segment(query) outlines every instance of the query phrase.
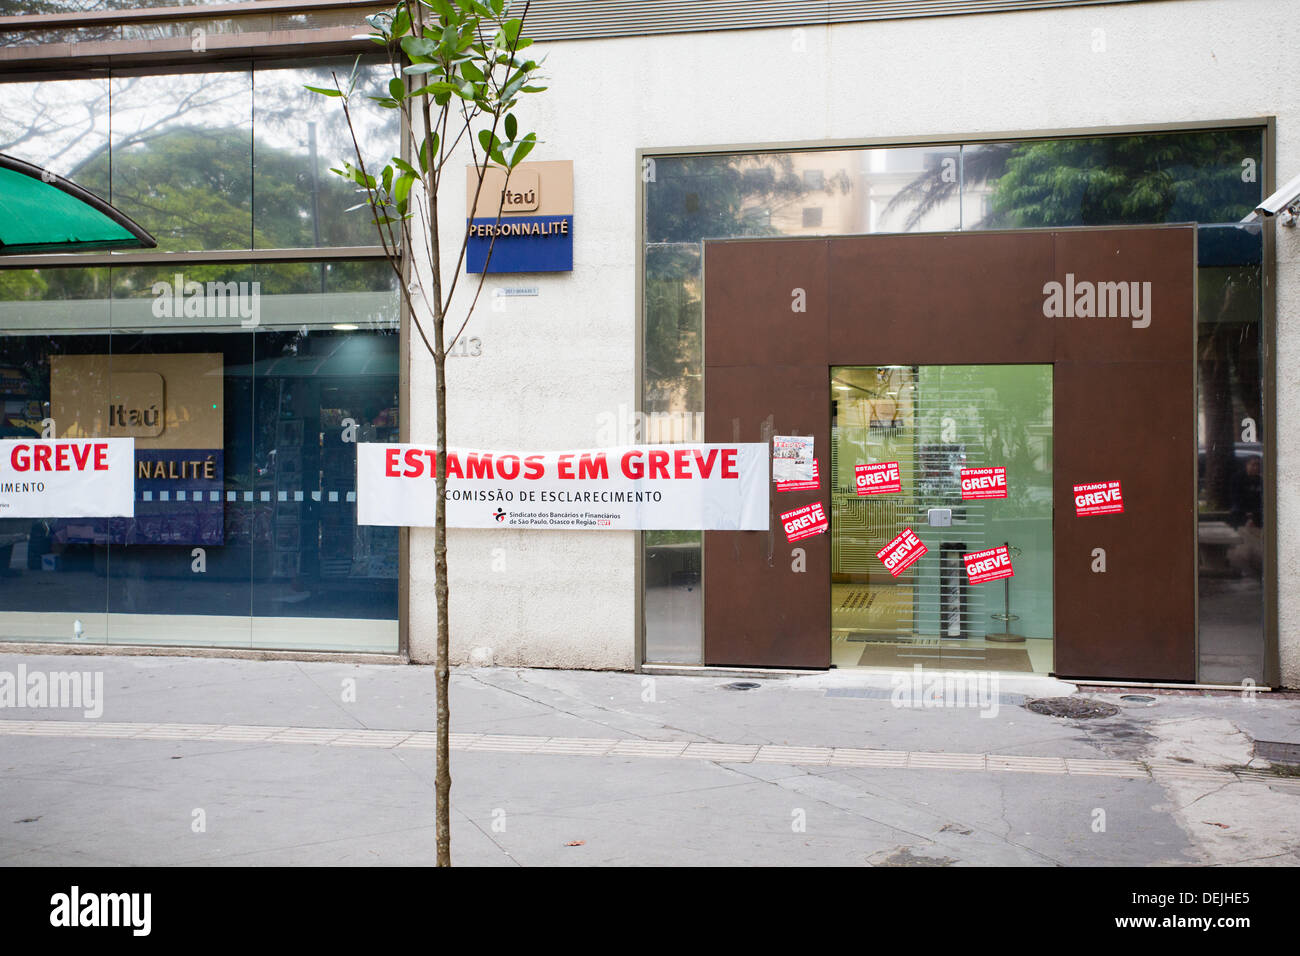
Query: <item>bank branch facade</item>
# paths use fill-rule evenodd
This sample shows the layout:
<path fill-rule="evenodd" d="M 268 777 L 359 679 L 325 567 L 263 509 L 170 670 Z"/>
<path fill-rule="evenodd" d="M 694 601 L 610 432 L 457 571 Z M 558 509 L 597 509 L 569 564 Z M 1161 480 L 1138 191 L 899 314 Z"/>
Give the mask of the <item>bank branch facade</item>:
<path fill-rule="evenodd" d="M 453 658 L 501 665 L 661 670 L 932 668 L 1051 674 L 1084 680 L 1300 687 L 1299 231 L 1292 216 L 1255 214 L 1279 183 L 1300 173 L 1300 100 L 1286 70 L 1277 71 L 1299 29 L 1283 5 L 1262 0 L 1003 1 L 953 15 L 950 3 L 601 3 L 534 0 L 525 30 L 546 50 L 549 89 L 529 107 L 542 141 L 531 160 L 502 186 L 505 213 L 465 201 L 466 218 L 443 217 L 443 248 L 471 232 L 462 279 L 486 285 L 448 369 L 448 464 Z M 433 368 L 354 196 L 328 168 L 352 157 L 338 105 L 307 92 L 362 55 L 362 80 L 379 84 L 388 64 L 374 58 L 361 18 L 382 8 L 343 0 L 147 7 L 35 16 L 0 7 L 0 152 L 51 170 L 108 201 L 157 239 L 156 250 L 0 257 L 0 482 L 73 481 L 35 497 L 0 487 L 0 641 L 13 648 L 433 659 Z M 75 470 L 97 443 L 113 454 L 116 510 L 77 505 Z M 361 108 L 357 130 L 369 160 L 401 150 L 402 130 L 386 110 Z"/>

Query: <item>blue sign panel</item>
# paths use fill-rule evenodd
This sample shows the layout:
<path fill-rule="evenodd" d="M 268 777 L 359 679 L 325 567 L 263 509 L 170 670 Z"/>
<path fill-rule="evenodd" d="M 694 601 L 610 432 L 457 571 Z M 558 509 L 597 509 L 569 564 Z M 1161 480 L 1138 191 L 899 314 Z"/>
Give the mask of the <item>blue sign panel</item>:
<path fill-rule="evenodd" d="M 192 545 L 220 545 L 224 543 L 224 451 L 220 449 L 144 449 L 136 448 L 135 517 L 84 520 L 62 519 L 54 523 L 56 540 L 66 543 L 86 542 L 120 544 Z"/>
<path fill-rule="evenodd" d="M 512 216 L 499 220 L 484 218 L 468 220 L 470 233 L 466 257 L 468 273 L 482 273 L 491 246 L 491 259 L 486 270 L 489 274 L 573 271 L 572 243 L 573 215 L 547 216 Z"/>

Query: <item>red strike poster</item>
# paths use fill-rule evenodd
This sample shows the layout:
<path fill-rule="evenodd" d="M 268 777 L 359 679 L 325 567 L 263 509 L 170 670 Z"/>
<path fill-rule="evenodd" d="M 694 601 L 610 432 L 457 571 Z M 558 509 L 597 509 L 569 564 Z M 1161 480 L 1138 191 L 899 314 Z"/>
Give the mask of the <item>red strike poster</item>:
<path fill-rule="evenodd" d="M 894 578 L 898 577 L 901 573 L 922 557 L 929 550 L 909 526 L 876 554 Z"/>
<path fill-rule="evenodd" d="M 855 488 L 858 496 L 899 492 L 902 491 L 899 462 L 889 462 L 855 465 Z"/>
<path fill-rule="evenodd" d="M 969 583 L 976 584 L 1003 579 L 1014 576 L 1009 551 L 1005 544 L 997 547 L 963 555 L 963 559 Z"/>
<path fill-rule="evenodd" d="M 1003 465 L 983 468 L 962 469 L 960 473 L 962 500 L 994 499 L 1007 497 L 1006 469 Z"/>
<path fill-rule="evenodd" d="M 1074 499 L 1077 516 L 1092 516 L 1124 513 L 1124 508 L 1120 480 L 1074 485 Z"/>
<path fill-rule="evenodd" d="M 816 501 L 782 514 L 780 520 L 790 543 L 825 532 L 829 529 L 829 521 L 820 501 Z"/>

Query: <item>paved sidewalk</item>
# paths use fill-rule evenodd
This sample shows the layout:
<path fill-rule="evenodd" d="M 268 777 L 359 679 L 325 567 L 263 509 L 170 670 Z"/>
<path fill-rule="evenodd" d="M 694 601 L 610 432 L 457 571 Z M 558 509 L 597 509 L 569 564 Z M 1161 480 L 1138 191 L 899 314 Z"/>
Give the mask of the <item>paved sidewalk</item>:
<path fill-rule="evenodd" d="M 1113 718 L 1075 721 L 1039 716 L 1020 707 L 1023 695 L 1069 692 L 1058 682 L 1002 683 L 974 706 L 904 706 L 889 679 L 842 672 L 760 681 L 754 690 L 726 690 L 735 679 L 491 668 L 456 670 L 452 678 L 453 857 L 458 864 L 822 864 L 875 865 L 1300 863 L 1300 777 L 1280 776 L 1253 753 L 1253 739 L 1300 742 L 1300 701 L 1160 695 L 1153 707 L 1125 707 Z M 419 667 L 180 658 L 0 655 L 0 674 L 74 672 L 103 675 L 102 713 L 91 720 L 71 707 L 0 708 L 0 864 L 423 864 L 432 860 L 433 672 Z"/>

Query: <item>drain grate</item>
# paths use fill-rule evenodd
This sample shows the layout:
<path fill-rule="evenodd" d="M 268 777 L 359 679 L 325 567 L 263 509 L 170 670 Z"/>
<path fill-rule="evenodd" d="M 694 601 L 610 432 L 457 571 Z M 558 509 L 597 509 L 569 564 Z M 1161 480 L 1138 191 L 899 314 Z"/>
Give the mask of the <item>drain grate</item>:
<path fill-rule="evenodd" d="M 1154 706 L 1157 702 L 1154 696 L 1138 694 L 1122 694 L 1119 699 L 1124 703 L 1133 706 Z"/>
<path fill-rule="evenodd" d="M 1044 715 L 1077 719 L 1107 718 L 1119 714 L 1119 708 L 1113 704 L 1079 697 L 1057 697 L 1052 698 L 1028 699 L 1025 704 L 1026 709 Z"/>
<path fill-rule="evenodd" d="M 1300 743 L 1279 741 L 1255 740 L 1255 754 L 1273 763 L 1287 764 L 1293 767 L 1300 767 Z"/>
<path fill-rule="evenodd" d="M 722 689 L 736 691 L 746 691 L 760 688 L 762 686 L 759 683 L 751 681 L 737 681 L 722 685 Z"/>

